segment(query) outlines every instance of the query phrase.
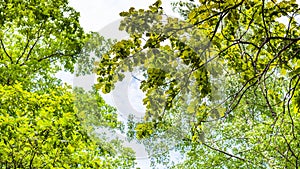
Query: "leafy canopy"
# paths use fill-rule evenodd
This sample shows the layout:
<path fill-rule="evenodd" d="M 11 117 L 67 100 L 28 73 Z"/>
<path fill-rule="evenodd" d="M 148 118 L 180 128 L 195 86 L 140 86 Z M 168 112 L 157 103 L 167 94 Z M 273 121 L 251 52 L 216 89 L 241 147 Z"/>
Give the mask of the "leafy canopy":
<path fill-rule="evenodd" d="M 31 0 L 21 1 L 18 0 L 8 1 L 1 0 L 0 4 L 0 57 L 1 84 L 13 84 L 17 81 L 27 83 L 31 82 L 35 79 L 41 77 L 46 78 L 50 73 L 54 73 L 64 68 L 68 71 L 73 71 L 73 65 L 76 59 L 76 55 L 80 52 L 84 42 L 85 35 L 78 21 L 79 15 L 72 7 L 68 6 L 68 1 L 64 0 L 63 1 L 57 0 L 48 1 L 44 0 L 35 1 Z"/>
<path fill-rule="evenodd" d="M 299 49 L 300 45 L 299 14 L 299 5 L 295 0 L 287 1 L 232 0 L 226 1 L 200 0 L 198 2 L 174 3 L 185 19 L 181 20 L 166 16 L 163 11 L 160 0 L 145 10 L 132 8 L 128 11 L 119 14 L 124 18 L 120 28 L 128 32 L 131 38 L 118 41 L 107 54 L 102 57 L 97 72 L 99 76 L 97 87 L 104 92 L 110 92 L 117 81 L 122 80 L 126 71 L 142 70 L 144 77 L 141 81 L 141 90 L 146 93 L 144 104 L 147 108 L 144 121 L 131 124 L 131 135 L 135 135 L 139 139 L 148 140 L 148 144 L 155 143 L 162 145 L 162 139 L 167 143 L 172 141 L 174 137 L 178 139 L 176 143 L 156 148 L 150 146 L 149 152 L 157 151 L 156 162 L 167 164 L 169 152 L 174 149 L 182 153 L 185 159 L 182 163 L 175 165 L 169 164 L 175 168 L 247 168 L 299 168 L 299 126 L 299 96 L 300 66 Z M 161 151 L 161 147 L 165 147 L 165 151 Z"/>
<path fill-rule="evenodd" d="M 135 164 L 134 152 L 129 148 L 124 147 L 120 141 L 115 139 L 108 139 L 94 132 L 97 127 L 103 127 L 118 129 L 123 125 L 117 119 L 116 110 L 106 104 L 98 92 L 85 92 L 81 89 L 76 89 L 73 93 L 70 87 L 63 86 L 60 80 L 54 76 L 60 70 L 73 72 L 76 61 L 84 62 L 92 50 L 90 44 L 84 45 L 91 36 L 103 40 L 99 35 L 94 33 L 88 34 L 84 32 L 78 21 L 79 13 L 69 6 L 67 0 L 27 0 L 23 1 L 17 0 L 0 0 L 0 129 L 0 168 L 105 168 L 109 169 L 118 168 L 132 168 Z M 91 70 L 88 68 L 80 68 L 85 73 Z M 104 45 L 98 52 L 102 52 L 108 47 Z M 87 67 L 94 61 L 88 60 Z"/>

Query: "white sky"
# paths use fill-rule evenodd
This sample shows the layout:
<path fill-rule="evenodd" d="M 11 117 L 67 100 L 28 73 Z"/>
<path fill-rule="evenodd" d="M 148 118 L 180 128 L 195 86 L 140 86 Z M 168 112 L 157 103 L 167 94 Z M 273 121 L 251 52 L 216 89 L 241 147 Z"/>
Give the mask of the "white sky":
<path fill-rule="evenodd" d="M 108 24 L 116 20 L 121 18 L 118 14 L 123 11 L 129 11 L 127 10 L 131 7 L 135 7 L 137 9 L 141 8 L 146 9 L 147 9 L 149 5 L 153 4 L 156 0 L 70 0 L 70 5 L 75 8 L 75 9 L 81 13 L 80 22 L 83 27 L 86 31 L 98 31 Z M 172 2 L 175 0 L 165 0 L 163 1 L 163 5 L 164 11 L 168 14 L 174 14 L 170 5 L 170 2 Z"/>

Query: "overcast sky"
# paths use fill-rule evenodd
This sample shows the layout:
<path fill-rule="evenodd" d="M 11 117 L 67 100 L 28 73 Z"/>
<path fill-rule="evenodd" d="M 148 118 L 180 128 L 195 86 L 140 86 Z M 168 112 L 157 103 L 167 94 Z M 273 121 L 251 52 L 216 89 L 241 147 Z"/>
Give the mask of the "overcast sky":
<path fill-rule="evenodd" d="M 116 20 L 120 18 L 119 13 L 123 11 L 128 11 L 129 7 L 134 7 L 138 9 L 141 8 L 146 9 L 149 5 L 153 4 L 156 0 L 70 0 L 70 5 L 75 8 L 75 9 L 81 13 L 80 22 L 83 27 L 86 31 L 98 31 L 107 25 Z M 164 11 L 168 14 L 174 14 L 170 5 L 171 1 L 172 2 L 176 0 L 165 0 L 163 1 L 163 5 Z"/>

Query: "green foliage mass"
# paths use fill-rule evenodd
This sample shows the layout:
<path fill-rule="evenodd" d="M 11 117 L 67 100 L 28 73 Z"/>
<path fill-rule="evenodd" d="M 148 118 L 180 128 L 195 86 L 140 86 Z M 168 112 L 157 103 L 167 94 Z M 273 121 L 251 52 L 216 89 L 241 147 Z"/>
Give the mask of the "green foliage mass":
<path fill-rule="evenodd" d="M 40 94 L 23 90 L 21 84 L 17 84 L 10 86 L 1 86 L 1 123 L 1 156 L 0 164 L 2 168 L 38 168 L 42 167 L 51 168 L 60 168 L 64 167 L 71 168 L 76 168 L 80 166 L 83 168 L 91 168 L 102 165 L 101 160 L 94 155 L 97 151 L 96 145 L 88 138 L 87 134 L 80 125 L 80 121 L 77 119 L 72 102 L 72 95 L 68 92 L 64 92 L 64 88 L 57 88 L 57 90 L 53 90 L 49 93 Z"/>
<path fill-rule="evenodd" d="M 0 0 L 0 168 L 6 169 L 11 168 L 102 168 L 110 169 L 122 168 L 131 168 L 136 164 L 133 149 L 124 147 L 122 142 L 115 138 L 105 137 L 96 132 L 97 127 L 105 127 L 114 130 L 123 129 L 123 125 L 117 119 L 117 114 L 115 108 L 108 106 L 96 91 L 86 92 L 81 89 L 73 89 L 62 84 L 60 80 L 54 76 L 60 70 L 73 72 L 76 61 L 81 63 L 78 69 L 84 74 L 90 73 L 92 69 L 83 67 L 94 64 L 95 59 L 89 58 L 90 52 L 100 53 L 105 51 L 108 46 L 103 42 L 103 47 L 93 51 L 91 42 L 99 40 L 104 41 L 103 37 L 95 33 L 85 33 L 79 23 L 79 13 L 69 6 L 67 0 L 27 0 L 23 1 L 17 0 Z"/>
<path fill-rule="evenodd" d="M 1 168 L 39 168 L 43 167 L 48 168 L 118 168 L 120 165 L 123 168 L 129 168 L 134 165 L 133 151 L 127 148 L 123 148 L 122 144 L 118 141 L 114 140 L 109 143 L 102 139 L 91 135 L 87 130 L 88 125 L 81 125 L 82 121 L 79 117 L 74 104 L 74 97 L 72 93 L 68 92 L 66 88 L 58 87 L 46 93 L 41 94 L 37 92 L 30 92 L 23 90 L 19 83 L 11 86 L 1 86 L 1 97 L 0 122 L 1 126 L 0 149 L 2 150 L 0 153 L 1 158 L 0 163 Z M 92 111 L 85 109 L 86 116 L 93 116 Z M 102 102 L 98 102 L 100 108 L 109 107 Z M 110 115 L 105 110 L 97 109 L 100 113 Z M 104 124 L 99 122 L 98 127 Z M 90 120 L 88 118 L 83 120 Z"/>
<path fill-rule="evenodd" d="M 183 15 L 183 20 L 166 16 L 161 6 L 162 1 L 158 0 L 146 10 L 132 8 L 119 14 L 124 18 L 119 29 L 127 31 L 131 38 L 118 41 L 100 61 L 97 73 L 99 75 L 97 87 L 104 92 L 109 92 L 114 88 L 114 84 L 123 78 L 124 72 L 138 69 L 142 71 L 144 76 L 140 88 L 146 95 L 143 101 L 146 108 L 144 121 L 135 123 L 130 121 L 130 131 L 129 135 L 134 136 L 148 144 L 150 155 L 156 159 L 153 164 L 162 163 L 174 168 L 299 168 L 300 106 L 299 97 L 300 67 L 300 41 L 299 4 L 294 0 L 287 1 L 231 0 L 225 1 L 203 0 L 174 3 L 175 9 Z M 180 152 L 184 158 L 179 164 L 168 163 L 171 149 Z"/>
<path fill-rule="evenodd" d="M 29 83 L 38 78 L 46 78 L 48 75 L 64 68 L 68 71 L 73 71 L 73 64 L 75 63 L 77 54 L 79 54 L 84 43 L 85 35 L 78 21 L 79 13 L 69 6 L 66 0 L 61 1 L 59 0 L 48 1 L 44 0 L 35 1 L 31 0 L 21 1 L 18 0 L 8 1 L 1 0 L 0 5 L 0 44 L 1 48 L 0 52 L 1 58 L 0 57 L 1 84 L 5 84 L 10 85 L 16 83 L 16 81 Z"/>

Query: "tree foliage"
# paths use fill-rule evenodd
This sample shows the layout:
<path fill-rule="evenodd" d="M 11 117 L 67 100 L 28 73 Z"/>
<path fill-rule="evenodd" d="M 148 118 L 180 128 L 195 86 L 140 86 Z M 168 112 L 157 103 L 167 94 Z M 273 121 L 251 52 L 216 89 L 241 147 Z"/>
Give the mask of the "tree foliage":
<path fill-rule="evenodd" d="M 114 42 L 114 40 L 108 39 L 106 39 L 97 32 L 91 32 L 88 36 L 88 38 L 82 48 L 81 52 L 77 55 L 78 59 L 76 63 L 77 67 L 76 68 L 76 75 L 79 76 L 89 75 L 95 73 L 95 68 L 98 62 L 104 53 L 106 53 Z"/>
<path fill-rule="evenodd" d="M 54 76 L 60 70 L 73 72 L 76 61 L 86 62 L 88 67 L 94 60 L 87 60 L 85 54 L 90 56 L 91 48 L 88 44 L 84 46 L 88 39 L 94 37 L 103 38 L 93 33 L 85 33 L 79 23 L 79 13 L 69 6 L 67 0 L 53 0 L 49 1 L 43 0 L 27 0 L 23 1 L 15 0 L 10 1 L 0 0 L 0 129 L 0 168 L 105 168 L 109 169 L 120 168 L 132 168 L 135 164 L 134 152 L 129 148 L 124 147 L 121 141 L 114 139 L 109 139 L 95 132 L 96 127 L 105 127 L 115 129 L 121 129 L 122 125 L 117 119 L 116 110 L 112 107 L 108 106 L 97 92 L 85 92 L 81 89 L 72 90 L 69 86 L 64 85 Z M 89 73 L 89 69 L 82 68 L 84 73 Z M 108 46 L 98 49 L 99 53 Z"/>
<path fill-rule="evenodd" d="M 133 151 L 124 147 L 117 140 L 107 143 L 106 140 L 101 139 L 96 136 L 91 136 L 87 131 L 87 125 L 83 126 L 74 105 L 74 101 L 72 93 L 68 92 L 63 87 L 57 87 L 56 90 L 52 89 L 49 93 L 30 92 L 23 90 L 21 84 L 16 84 L 12 86 L 1 86 L 1 118 L 0 122 L 1 126 L 1 142 L 0 146 L 1 150 L 1 158 L 0 162 L 1 168 L 39 168 L 43 167 L 50 168 L 116 168 L 121 165 L 124 168 L 129 168 L 134 164 Z M 104 103 L 99 102 L 101 108 L 107 107 Z M 105 110 L 97 109 L 102 113 L 106 113 Z M 85 110 L 87 114 L 92 113 Z M 104 124 L 98 124 L 99 127 Z"/>
<path fill-rule="evenodd" d="M 116 110 L 115 108 L 108 105 L 107 105 L 99 93 L 95 90 L 85 92 L 82 88 L 75 87 L 73 93 L 74 91 L 75 97 L 75 105 L 79 113 L 78 116 L 85 125 L 86 126 L 104 126 L 112 128 L 121 128 L 122 124 L 118 121 L 117 116 Z"/>
<path fill-rule="evenodd" d="M 0 53 L 1 84 L 5 84 L 10 85 L 15 83 L 16 81 L 29 83 L 35 79 L 41 77 L 45 78 L 50 74 L 62 69 L 62 67 L 69 71 L 73 71 L 73 65 L 76 60 L 76 55 L 80 52 L 83 45 L 85 35 L 78 21 L 79 13 L 69 6 L 67 0 L 59 1 L 44 1 L 46 0 L 34 1 L 30 0 L 24 1 L 15 0 L 11 1 L 6 1 L 2 0 L 0 8 L 0 44 L 1 48 Z"/>
<path fill-rule="evenodd" d="M 1 86 L 1 164 L 1 168 L 38 168 L 42 167 L 51 168 L 58 168 L 62 167 L 73 168 L 80 166 L 90 168 L 94 166 L 101 165 L 101 160 L 95 156 L 93 151 L 97 150 L 95 146 L 84 131 L 80 126 L 80 122 L 76 116 L 76 112 L 73 110 L 72 97 L 71 93 L 66 92 L 62 89 L 52 90 L 51 93 L 40 94 L 23 90 L 21 84 L 16 84 L 12 86 Z"/>
<path fill-rule="evenodd" d="M 232 0 L 226 1 L 199 0 L 198 4 L 189 6 L 188 10 L 179 6 L 179 10 L 186 19 L 182 20 L 166 16 L 161 7 L 161 1 L 158 1 L 146 10 L 132 8 L 128 11 L 119 14 L 124 18 L 120 28 L 130 33 L 130 38 L 118 41 L 107 54 L 102 57 L 98 69 L 98 88 L 105 92 L 109 92 L 114 88 L 114 84 L 123 78 L 123 72 L 139 69 L 143 71 L 144 79 L 141 79 L 141 90 L 146 93 L 144 104 L 147 108 L 144 121 L 129 125 L 134 129 L 133 133 L 137 138 L 152 140 L 158 136 L 167 142 L 181 135 L 174 147 L 178 151 L 184 154 L 185 161 L 177 165 L 173 165 L 174 168 L 235 168 L 299 168 L 299 135 L 299 104 L 300 60 L 299 56 L 300 34 L 298 17 L 300 13 L 299 6 L 295 0 L 287 1 Z M 162 153 L 157 159 L 167 157 L 166 153 Z M 176 127 L 180 133 L 172 132 Z M 166 147 L 167 152 L 173 147 Z"/>

